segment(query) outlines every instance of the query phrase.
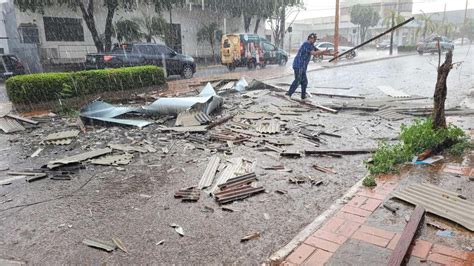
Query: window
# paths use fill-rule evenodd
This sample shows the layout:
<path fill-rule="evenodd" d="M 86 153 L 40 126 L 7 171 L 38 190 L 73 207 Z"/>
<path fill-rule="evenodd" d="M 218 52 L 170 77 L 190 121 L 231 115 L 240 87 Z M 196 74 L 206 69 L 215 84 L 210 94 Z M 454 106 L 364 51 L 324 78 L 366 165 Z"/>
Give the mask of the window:
<path fill-rule="evenodd" d="M 163 54 L 167 55 L 172 53 L 171 49 L 165 46 L 161 45 L 157 45 L 155 48 L 157 49 L 157 53 L 159 54 Z"/>
<path fill-rule="evenodd" d="M 39 44 L 39 32 L 37 26 L 34 24 L 25 24 L 23 23 L 19 25 L 18 30 L 20 38 L 21 43 L 28 43 Z"/>
<path fill-rule="evenodd" d="M 275 50 L 275 47 L 271 44 L 267 43 L 263 43 L 263 47 L 265 51 L 271 51 Z"/>
<path fill-rule="evenodd" d="M 4 54 L 4 48 L 0 48 L 0 54 Z"/>
<path fill-rule="evenodd" d="M 82 19 L 71 18 L 51 17 L 43 17 L 45 31 L 46 41 L 84 41 L 84 33 L 82 23 Z"/>

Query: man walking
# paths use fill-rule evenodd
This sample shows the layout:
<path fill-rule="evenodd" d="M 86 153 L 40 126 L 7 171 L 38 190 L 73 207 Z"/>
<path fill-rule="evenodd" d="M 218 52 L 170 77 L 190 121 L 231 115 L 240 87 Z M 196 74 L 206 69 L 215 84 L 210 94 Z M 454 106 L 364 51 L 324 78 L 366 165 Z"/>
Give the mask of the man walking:
<path fill-rule="evenodd" d="M 331 54 L 329 51 L 321 51 L 317 49 L 314 45 L 317 39 L 316 33 L 311 33 L 308 37 L 306 42 L 302 44 L 293 62 L 293 67 L 294 71 L 295 79 L 291 85 L 288 92 L 285 94 L 290 97 L 295 92 L 297 88 L 301 83 L 301 98 L 303 101 L 306 97 L 306 90 L 308 83 L 306 73 L 308 64 L 312 56 L 323 55 Z"/>

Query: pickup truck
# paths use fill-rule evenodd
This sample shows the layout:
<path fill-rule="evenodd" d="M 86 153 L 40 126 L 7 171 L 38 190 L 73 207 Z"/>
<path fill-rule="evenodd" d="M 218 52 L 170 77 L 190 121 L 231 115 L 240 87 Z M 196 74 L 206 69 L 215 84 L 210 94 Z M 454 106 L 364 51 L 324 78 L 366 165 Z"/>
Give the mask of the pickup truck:
<path fill-rule="evenodd" d="M 85 65 L 86 69 L 92 69 L 115 68 L 132 66 L 153 65 L 164 67 L 168 76 L 173 75 L 180 75 L 184 78 L 191 79 L 196 71 L 196 65 L 193 58 L 185 55 L 179 54 L 163 44 L 137 43 L 135 44 L 123 44 L 113 48 L 111 52 L 107 53 L 95 53 L 87 54 Z"/>

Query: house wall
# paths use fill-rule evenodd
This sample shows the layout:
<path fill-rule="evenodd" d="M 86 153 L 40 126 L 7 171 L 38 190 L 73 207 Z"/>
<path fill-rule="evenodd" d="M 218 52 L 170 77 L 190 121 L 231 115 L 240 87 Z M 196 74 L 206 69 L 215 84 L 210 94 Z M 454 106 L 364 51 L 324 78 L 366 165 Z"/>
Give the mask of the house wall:
<path fill-rule="evenodd" d="M 65 7 L 51 7 L 45 9 L 43 14 L 28 12 L 22 12 L 16 8 L 16 26 L 26 23 L 33 23 L 38 27 L 39 33 L 39 49 L 43 62 L 62 63 L 80 62 L 84 61 L 86 53 L 92 53 L 96 52 L 92 37 L 90 33 L 79 9 L 75 10 Z M 209 43 L 198 43 L 196 35 L 198 31 L 202 26 L 212 22 L 217 22 L 223 32 L 225 23 L 226 32 L 243 32 L 243 23 L 242 18 L 227 18 L 224 24 L 224 18 L 220 13 L 208 9 L 202 10 L 202 8 L 195 6 L 188 7 L 172 10 L 172 24 L 180 24 L 181 32 L 182 53 L 197 57 L 205 57 L 212 54 Z M 76 18 L 81 20 L 82 26 L 84 33 L 84 41 L 46 41 L 43 16 L 53 17 Z M 133 11 L 119 10 L 115 13 L 114 22 L 123 19 L 130 19 L 147 15 L 153 16 L 157 14 L 152 6 L 142 5 Z M 95 6 L 94 14 L 96 26 L 100 36 L 104 31 L 107 10 L 101 5 Z M 169 22 L 169 12 L 166 11 L 161 14 L 166 21 Z M 263 35 L 264 29 L 264 24 L 263 20 L 259 28 L 259 33 Z M 215 52 L 219 55 L 219 42 L 216 42 Z M 251 28 L 253 30 L 255 19 Z M 158 42 L 163 42 L 163 40 L 155 40 Z M 113 43 L 118 42 L 114 38 Z"/>

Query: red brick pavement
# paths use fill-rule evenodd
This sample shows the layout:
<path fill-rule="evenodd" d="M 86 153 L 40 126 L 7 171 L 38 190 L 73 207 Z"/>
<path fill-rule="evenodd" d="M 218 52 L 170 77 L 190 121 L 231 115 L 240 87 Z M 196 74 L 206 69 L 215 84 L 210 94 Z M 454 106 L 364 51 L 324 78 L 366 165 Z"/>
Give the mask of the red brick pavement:
<path fill-rule="evenodd" d="M 338 249 L 342 245 L 350 238 L 368 243 L 391 250 L 394 249 L 400 238 L 401 234 L 366 225 L 365 221 L 382 203 L 389 193 L 398 186 L 398 178 L 388 178 L 387 180 L 379 182 L 379 185 L 375 189 L 361 188 L 352 199 L 343 206 L 336 214 L 325 222 L 320 229 L 319 229 L 310 236 L 284 260 L 283 265 L 324 265 Z M 474 265 L 474 251 L 470 253 L 422 240 L 415 240 L 407 253 L 413 256 L 428 261 L 438 263 L 444 265 Z M 444 171 L 449 170 L 457 171 L 461 168 L 450 166 L 444 167 Z M 468 170 L 462 169 L 463 173 L 469 172 L 473 172 L 470 167 Z"/>

